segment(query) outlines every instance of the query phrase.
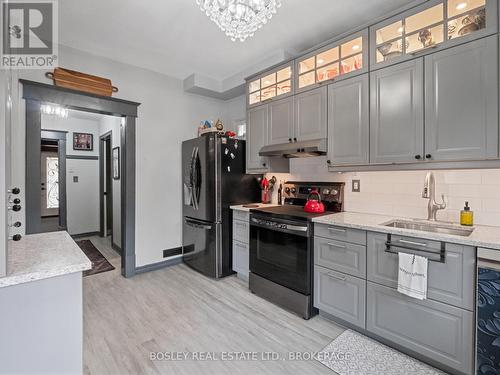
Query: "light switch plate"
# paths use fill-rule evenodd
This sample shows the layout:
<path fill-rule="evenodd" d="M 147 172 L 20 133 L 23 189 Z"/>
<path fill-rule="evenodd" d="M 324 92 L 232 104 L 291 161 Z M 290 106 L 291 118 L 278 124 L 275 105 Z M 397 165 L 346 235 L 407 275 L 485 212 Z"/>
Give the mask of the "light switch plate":
<path fill-rule="evenodd" d="M 360 192 L 360 180 L 352 180 L 352 192 Z"/>
<path fill-rule="evenodd" d="M 78 176 L 73 176 L 73 181 L 74 183 L 78 183 Z"/>

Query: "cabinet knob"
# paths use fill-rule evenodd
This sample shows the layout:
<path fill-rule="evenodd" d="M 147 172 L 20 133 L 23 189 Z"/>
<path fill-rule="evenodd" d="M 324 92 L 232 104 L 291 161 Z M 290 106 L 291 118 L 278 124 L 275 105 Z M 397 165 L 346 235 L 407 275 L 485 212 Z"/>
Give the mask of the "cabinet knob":
<path fill-rule="evenodd" d="M 20 188 L 16 187 L 13 188 L 9 190 L 8 189 L 8 193 L 16 195 L 20 193 Z"/>
<path fill-rule="evenodd" d="M 20 225 L 22 225 L 20 221 L 16 221 L 16 222 L 10 225 L 10 227 L 13 227 L 18 228 L 22 226 Z"/>
<path fill-rule="evenodd" d="M 10 207 L 8 207 L 8 209 L 13 211 L 17 212 L 21 210 L 21 205 L 16 205 L 18 204 L 14 205 Z"/>
<path fill-rule="evenodd" d="M 297 138 L 293 138 L 294 142 L 297 142 Z"/>
<path fill-rule="evenodd" d="M 13 199 L 10 203 L 19 204 L 21 203 L 21 200 L 18 198 Z"/>
<path fill-rule="evenodd" d="M 331 160 L 327 160 L 327 164 L 331 164 Z"/>
<path fill-rule="evenodd" d="M 289 138 L 289 142 L 291 143 L 292 142 L 292 138 Z"/>
<path fill-rule="evenodd" d="M 420 160 L 421 159 L 421 155 L 415 155 L 415 159 Z"/>
<path fill-rule="evenodd" d="M 266 167 L 267 164 L 266 163 L 262 163 L 262 166 L 265 167 Z"/>
<path fill-rule="evenodd" d="M 426 159 L 431 159 L 432 157 L 432 155 L 431 154 L 427 154 L 425 155 Z"/>

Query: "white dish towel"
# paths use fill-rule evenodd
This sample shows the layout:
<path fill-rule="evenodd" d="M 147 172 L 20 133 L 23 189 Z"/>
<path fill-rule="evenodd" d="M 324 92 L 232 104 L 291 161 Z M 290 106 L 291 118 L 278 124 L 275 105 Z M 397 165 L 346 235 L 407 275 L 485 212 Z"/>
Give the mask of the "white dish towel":
<path fill-rule="evenodd" d="M 398 286 L 398 292 L 420 300 L 426 299 L 427 295 L 427 282 L 428 262 L 428 258 L 411 254 L 402 253 L 398 253 L 399 259 Z"/>

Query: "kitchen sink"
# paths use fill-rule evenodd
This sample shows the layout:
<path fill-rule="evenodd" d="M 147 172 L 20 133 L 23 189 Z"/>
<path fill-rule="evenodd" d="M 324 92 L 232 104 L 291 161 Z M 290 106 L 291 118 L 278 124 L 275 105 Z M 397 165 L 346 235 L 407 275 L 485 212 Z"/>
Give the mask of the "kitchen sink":
<path fill-rule="evenodd" d="M 406 229 L 428 232 L 438 233 L 461 236 L 466 237 L 471 235 L 474 229 L 475 228 L 466 228 L 458 226 L 458 225 L 442 223 L 426 222 L 406 220 L 392 220 L 382 224 L 383 226 Z"/>

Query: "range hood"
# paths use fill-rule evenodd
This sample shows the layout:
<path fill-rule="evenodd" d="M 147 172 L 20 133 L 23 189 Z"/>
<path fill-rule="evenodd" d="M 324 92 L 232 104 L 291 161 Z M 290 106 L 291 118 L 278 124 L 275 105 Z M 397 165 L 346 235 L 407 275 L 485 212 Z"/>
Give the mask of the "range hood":
<path fill-rule="evenodd" d="M 264 157 L 283 158 L 298 158 L 325 155 L 327 151 L 327 139 L 317 139 L 315 140 L 303 141 L 263 146 L 259 152 L 259 155 Z"/>

